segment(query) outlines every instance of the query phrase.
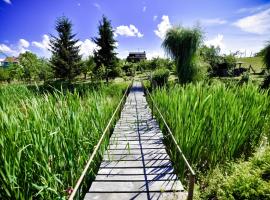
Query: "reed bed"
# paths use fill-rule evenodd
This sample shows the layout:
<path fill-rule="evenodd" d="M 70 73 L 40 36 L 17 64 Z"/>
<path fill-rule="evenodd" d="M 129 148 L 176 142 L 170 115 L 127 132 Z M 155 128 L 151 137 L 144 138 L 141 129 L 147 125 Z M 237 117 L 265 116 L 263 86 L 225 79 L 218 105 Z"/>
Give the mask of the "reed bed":
<path fill-rule="evenodd" d="M 76 92 L 72 92 L 54 91 L 53 93 L 39 94 L 30 90 L 25 86 L 10 86 L 0 88 L 0 193 L 0 199 L 65 199 L 71 191 L 82 171 L 89 156 L 113 112 L 120 100 L 127 85 L 112 85 L 110 86 L 102 86 L 95 90 L 88 90 L 82 95 Z"/>
<path fill-rule="evenodd" d="M 153 98 L 171 129 L 179 144 L 188 160 L 197 170 L 204 171 L 217 165 L 224 163 L 229 160 L 243 156 L 249 156 L 259 144 L 263 135 L 266 134 L 269 115 L 269 98 L 267 92 L 259 91 L 257 87 L 252 85 L 236 86 L 226 87 L 223 83 L 213 85 L 209 85 L 201 83 L 191 84 L 183 86 L 174 86 L 167 88 L 157 89 L 152 92 Z M 161 120 L 159 119 L 161 127 L 163 127 Z"/>

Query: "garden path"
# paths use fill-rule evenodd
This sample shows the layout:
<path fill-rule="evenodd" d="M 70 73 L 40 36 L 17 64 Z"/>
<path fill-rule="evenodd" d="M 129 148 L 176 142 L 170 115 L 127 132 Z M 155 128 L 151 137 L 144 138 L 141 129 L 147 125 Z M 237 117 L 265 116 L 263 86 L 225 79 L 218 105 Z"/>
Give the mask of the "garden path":
<path fill-rule="evenodd" d="M 119 120 L 116 125 L 113 133 L 110 139 L 110 143 L 105 153 L 96 178 L 85 197 L 86 200 L 122 200 L 126 199 L 147 200 L 156 200 L 187 199 L 187 193 L 178 179 L 175 173 L 171 162 L 163 143 L 163 135 L 156 120 L 152 118 L 150 109 L 148 106 L 141 83 L 135 81 L 128 96 Z"/>

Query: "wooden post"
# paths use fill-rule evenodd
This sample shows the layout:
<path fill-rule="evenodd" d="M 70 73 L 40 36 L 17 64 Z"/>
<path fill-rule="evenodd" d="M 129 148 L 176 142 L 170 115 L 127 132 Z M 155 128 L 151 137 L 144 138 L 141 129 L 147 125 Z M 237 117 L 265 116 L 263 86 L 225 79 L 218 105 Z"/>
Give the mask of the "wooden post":
<path fill-rule="evenodd" d="M 194 185 L 195 183 L 195 175 L 192 174 L 192 172 L 189 176 L 189 180 L 188 195 L 187 200 L 193 200 Z"/>

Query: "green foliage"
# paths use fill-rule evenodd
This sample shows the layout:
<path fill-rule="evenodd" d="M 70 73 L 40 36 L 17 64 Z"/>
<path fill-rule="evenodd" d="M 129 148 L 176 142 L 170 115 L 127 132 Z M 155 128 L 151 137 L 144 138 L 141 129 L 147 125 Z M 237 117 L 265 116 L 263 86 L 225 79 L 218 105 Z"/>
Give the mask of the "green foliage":
<path fill-rule="evenodd" d="M 18 85 L 8 86 L 1 86 L 0 91 L 0 158 L 1 162 L 0 169 L 0 199 L 64 199 L 68 197 L 67 189 L 75 185 L 89 157 L 100 136 L 118 103 L 121 98 L 126 85 L 118 85 L 114 84 L 107 87 L 103 85 L 96 88 L 88 88 L 82 96 L 76 89 L 73 93 L 66 91 L 62 91 L 56 90 L 51 93 L 39 94 L 40 88 L 35 88 L 29 89 L 25 86 Z M 106 147 L 104 142 L 101 149 Z"/>
<path fill-rule="evenodd" d="M 1 67 L 0 68 L 0 82 L 4 81 L 8 81 L 9 77 L 8 70 Z"/>
<path fill-rule="evenodd" d="M 175 60 L 176 64 L 176 69 L 178 77 L 180 83 L 187 83 L 193 81 L 195 76 L 198 71 L 196 68 L 196 57 L 197 51 L 202 39 L 202 35 L 201 31 L 197 28 L 192 29 L 188 29 L 180 27 L 175 27 L 168 30 L 162 45 L 167 53 Z"/>
<path fill-rule="evenodd" d="M 208 68 L 208 72 L 210 76 L 225 76 L 232 75 L 233 73 L 232 69 L 234 68 L 236 64 L 236 60 L 235 56 L 231 55 L 220 55 L 220 49 L 219 47 L 215 48 L 214 46 L 208 47 L 204 45 L 200 49 L 200 55 L 203 60 L 204 61 L 208 63 L 209 63 L 210 67 Z"/>
<path fill-rule="evenodd" d="M 163 68 L 159 68 L 154 71 L 152 75 L 152 79 L 151 80 L 153 85 L 156 86 L 160 87 L 165 85 L 168 83 L 168 79 L 170 74 L 170 71 L 167 69 Z"/>
<path fill-rule="evenodd" d="M 266 67 L 268 70 L 269 72 L 270 68 L 270 43 L 268 43 L 264 49 L 263 54 L 263 62 Z M 264 80 L 262 86 L 262 88 L 269 88 L 270 84 L 270 75 L 268 75 Z"/>
<path fill-rule="evenodd" d="M 203 59 L 204 61 L 209 63 L 212 67 L 212 68 L 216 66 L 219 62 L 220 64 L 220 58 L 219 53 L 220 55 L 220 48 L 218 47 L 213 47 L 215 46 L 208 47 L 205 45 L 203 45 L 200 49 L 200 55 Z"/>
<path fill-rule="evenodd" d="M 217 167 L 207 176 L 202 180 L 202 184 L 206 187 L 201 188 L 200 194 L 201 192 L 200 199 L 228 199 L 232 200 L 243 199 L 249 200 L 260 199 L 269 199 L 270 191 L 270 149 L 268 148 L 257 153 L 248 161 L 241 161 L 229 164 L 225 167 Z"/>
<path fill-rule="evenodd" d="M 232 159 L 239 157 L 243 154 L 249 156 L 260 140 L 264 133 L 264 129 L 270 113 L 269 106 L 269 98 L 266 92 L 260 92 L 257 87 L 248 84 L 241 87 L 235 86 L 226 87 L 223 83 L 212 85 L 199 83 L 197 84 L 191 84 L 184 87 L 176 86 L 169 89 L 160 89 L 154 90 L 153 95 L 154 99 L 172 130 L 178 142 L 189 162 L 199 169 L 203 171 Z"/>
<path fill-rule="evenodd" d="M 77 35 L 72 33 L 72 24 L 70 20 L 66 17 L 61 17 L 56 20 L 56 24 L 55 28 L 58 34 L 58 37 L 54 36 L 52 36 L 51 41 L 50 39 L 52 56 L 51 61 L 52 67 L 54 71 L 55 77 L 60 78 L 71 81 L 72 80 L 78 75 L 80 74 L 81 57 L 79 54 L 79 48 L 80 48 L 77 44 L 78 40 L 73 38 Z"/>
<path fill-rule="evenodd" d="M 133 76 L 135 75 L 135 71 L 136 71 L 138 66 L 142 66 L 139 64 L 128 62 L 126 62 L 123 66 L 122 68 L 125 73 L 126 76 Z"/>
<path fill-rule="evenodd" d="M 53 78 L 53 73 L 52 69 L 48 60 L 44 58 L 39 58 L 38 71 L 37 73 L 40 80 L 47 81 L 49 79 Z"/>
<path fill-rule="evenodd" d="M 87 74 L 90 74 L 91 76 L 93 75 L 93 71 L 96 65 L 94 59 L 94 57 L 93 56 L 89 56 L 85 61 L 84 60 L 82 66 L 81 71 L 84 75 L 85 80 L 87 78 Z"/>
<path fill-rule="evenodd" d="M 28 51 L 26 51 L 26 52 L 19 55 L 19 60 L 20 66 L 22 69 L 22 73 L 21 75 L 23 79 L 28 80 L 32 80 L 30 79 L 37 75 L 39 66 L 40 64 L 39 60 L 36 54 L 32 53 Z"/>
<path fill-rule="evenodd" d="M 270 44 L 268 44 L 265 48 L 264 56 L 263 57 L 263 61 L 267 69 L 270 69 Z"/>
<path fill-rule="evenodd" d="M 94 57 L 96 65 L 95 71 L 98 71 L 102 66 L 105 67 L 105 75 L 107 83 L 110 76 L 110 72 L 114 72 L 116 56 L 115 50 L 116 46 L 116 41 L 114 38 L 114 32 L 110 21 L 104 16 L 103 16 L 101 21 L 99 22 L 98 31 L 99 36 L 92 39 L 94 43 L 98 46 L 97 50 L 94 51 Z"/>

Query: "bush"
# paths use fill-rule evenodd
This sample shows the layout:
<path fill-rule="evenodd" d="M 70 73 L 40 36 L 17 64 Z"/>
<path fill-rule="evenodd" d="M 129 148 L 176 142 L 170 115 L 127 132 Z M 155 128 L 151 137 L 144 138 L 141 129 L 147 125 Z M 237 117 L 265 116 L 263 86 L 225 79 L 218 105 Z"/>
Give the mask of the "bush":
<path fill-rule="evenodd" d="M 0 82 L 3 81 L 7 81 L 9 79 L 9 75 L 7 70 L 6 70 L 1 67 L 0 68 Z"/>
<path fill-rule="evenodd" d="M 248 161 L 241 161 L 228 164 L 228 166 L 222 168 L 218 167 L 203 180 L 203 184 L 202 185 L 206 186 L 200 192 L 200 198 L 205 199 L 265 199 L 269 199 L 270 189 L 270 147 L 264 150 L 259 152 L 253 157 Z"/>
<path fill-rule="evenodd" d="M 156 86 L 160 87 L 166 85 L 168 83 L 168 79 L 170 74 L 170 71 L 169 70 L 164 68 L 159 68 L 161 69 L 158 69 L 154 71 L 152 76 L 152 80 L 151 80 L 153 85 Z"/>

